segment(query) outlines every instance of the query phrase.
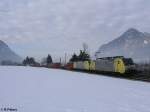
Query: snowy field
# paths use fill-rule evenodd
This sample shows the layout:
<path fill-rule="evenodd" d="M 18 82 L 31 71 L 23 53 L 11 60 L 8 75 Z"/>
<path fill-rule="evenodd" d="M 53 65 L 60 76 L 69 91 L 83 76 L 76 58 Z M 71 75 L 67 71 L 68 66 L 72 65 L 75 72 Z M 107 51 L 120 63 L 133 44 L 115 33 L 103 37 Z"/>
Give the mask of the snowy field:
<path fill-rule="evenodd" d="M 103 76 L 89 75 L 85 73 L 79 73 L 67 71 L 50 69 L 43 68 L 21 67 L 4 67 L 0 66 L 0 112 L 5 108 L 12 108 L 17 109 L 17 112 L 150 112 L 150 83 L 148 83 L 112 78 Z"/>

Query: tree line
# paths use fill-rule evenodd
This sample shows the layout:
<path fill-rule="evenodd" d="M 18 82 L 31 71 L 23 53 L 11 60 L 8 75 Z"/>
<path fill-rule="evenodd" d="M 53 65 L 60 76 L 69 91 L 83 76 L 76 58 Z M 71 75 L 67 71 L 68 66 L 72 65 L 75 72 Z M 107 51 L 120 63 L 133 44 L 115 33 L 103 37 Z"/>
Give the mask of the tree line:
<path fill-rule="evenodd" d="M 69 60 L 69 62 L 81 61 L 85 61 L 90 60 L 90 56 L 86 51 L 80 50 L 80 52 L 78 56 L 75 52 Z M 36 65 L 37 66 L 41 64 L 39 63 L 36 61 L 35 61 L 34 57 L 28 57 L 28 56 L 23 60 L 22 64 L 26 66 L 28 65 L 32 66 Z M 53 62 L 52 58 L 50 54 L 47 54 L 49 55 L 45 58 L 43 60 L 41 63 L 42 65 L 46 65 L 47 66 L 53 63 Z"/>
<path fill-rule="evenodd" d="M 90 56 L 86 51 L 80 50 L 80 52 L 78 56 L 76 53 L 73 54 L 70 60 L 70 62 L 81 61 L 86 61 L 90 60 Z"/>
<path fill-rule="evenodd" d="M 32 57 L 28 57 L 28 56 L 23 60 L 22 64 L 26 66 L 28 65 L 33 66 L 37 66 L 41 64 L 37 62 L 36 62 L 34 58 Z M 52 63 L 53 63 L 53 61 L 51 55 L 48 54 L 47 58 L 45 59 L 47 60 L 44 60 L 43 64 L 48 65 Z"/>

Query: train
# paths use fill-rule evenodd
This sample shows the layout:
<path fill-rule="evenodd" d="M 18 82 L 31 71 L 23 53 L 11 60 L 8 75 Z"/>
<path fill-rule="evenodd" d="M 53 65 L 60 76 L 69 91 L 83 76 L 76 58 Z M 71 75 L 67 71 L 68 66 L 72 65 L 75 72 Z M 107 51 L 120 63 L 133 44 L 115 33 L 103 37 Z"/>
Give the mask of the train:
<path fill-rule="evenodd" d="M 70 62 L 65 65 L 64 68 L 68 70 L 74 70 L 87 71 L 91 72 L 108 73 L 114 73 L 123 74 L 132 73 L 135 69 L 135 65 L 132 58 L 126 58 L 123 56 L 117 56 L 113 57 L 107 57 L 99 58 L 95 60 L 90 60 L 80 61 Z"/>

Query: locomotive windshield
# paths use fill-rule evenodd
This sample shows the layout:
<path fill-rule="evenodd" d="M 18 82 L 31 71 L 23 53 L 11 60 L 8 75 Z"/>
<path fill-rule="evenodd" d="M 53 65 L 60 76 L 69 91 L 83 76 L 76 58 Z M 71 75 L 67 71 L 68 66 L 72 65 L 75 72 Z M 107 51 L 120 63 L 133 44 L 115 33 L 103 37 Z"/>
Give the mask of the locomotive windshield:
<path fill-rule="evenodd" d="M 134 63 L 132 59 L 130 58 L 123 58 L 123 60 L 126 66 L 127 65 L 134 65 Z"/>

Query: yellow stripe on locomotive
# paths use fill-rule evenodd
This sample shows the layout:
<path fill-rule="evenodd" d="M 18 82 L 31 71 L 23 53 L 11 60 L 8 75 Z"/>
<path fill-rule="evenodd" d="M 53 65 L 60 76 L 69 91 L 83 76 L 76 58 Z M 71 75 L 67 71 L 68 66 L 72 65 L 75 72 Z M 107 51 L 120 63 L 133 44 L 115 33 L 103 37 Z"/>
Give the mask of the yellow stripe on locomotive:
<path fill-rule="evenodd" d="M 124 72 L 125 74 L 125 65 L 122 59 L 120 58 L 116 58 L 114 61 L 114 66 L 115 72 L 123 74 Z"/>
<path fill-rule="evenodd" d="M 90 68 L 88 68 L 92 71 L 96 70 L 95 69 L 95 65 L 96 67 L 95 61 L 90 61 L 89 64 Z"/>
<path fill-rule="evenodd" d="M 89 70 L 90 68 L 90 66 L 89 61 L 85 61 L 83 62 L 84 66 L 84 70 Z"/>

